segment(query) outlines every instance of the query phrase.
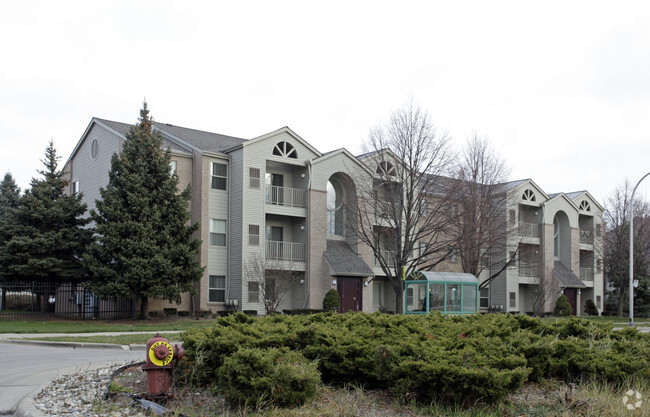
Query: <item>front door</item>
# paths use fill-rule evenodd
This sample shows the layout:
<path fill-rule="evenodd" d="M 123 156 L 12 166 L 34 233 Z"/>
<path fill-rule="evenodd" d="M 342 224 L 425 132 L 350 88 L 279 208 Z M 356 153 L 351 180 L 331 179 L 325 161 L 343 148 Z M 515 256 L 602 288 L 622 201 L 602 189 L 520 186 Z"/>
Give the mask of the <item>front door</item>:
<path fill-rule="evenodd" d="M 567 298 L 569 302 L 572 307 L 573 311 L 572 315 L 577 315 L 577 289 L 575 288 L 565 288 L 564 290 L 564 294 Z"/>
<path fill-rule="evenodd" d="M 341 300 L 341 314 L 350 311 L 362 311 L 362 278 L 350 277 L 338 277 L 338 289 Z"/>

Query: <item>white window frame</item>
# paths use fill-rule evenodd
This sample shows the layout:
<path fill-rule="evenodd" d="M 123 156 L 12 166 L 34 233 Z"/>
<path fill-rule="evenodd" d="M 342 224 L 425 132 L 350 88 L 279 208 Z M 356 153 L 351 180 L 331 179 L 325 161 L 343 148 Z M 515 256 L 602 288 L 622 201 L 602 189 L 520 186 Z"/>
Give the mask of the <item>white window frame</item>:
<path fill-rule="evenodd" d="M 259 303 L 260 301 L 260 290 L 259 292 L 260 283 L 256 281 L 249 281 L 247 284 L 248 302 L 251 303 Z"/>
<path fill-rule="evenodd" d="M 170 171 L 171 175 L 175 174 L 176 173 L 177 165 L 177 161 L 173 160 L 171 160 L 170 163 Z"/>
<path fill-rule="evenodd" d="M 216 246 L 223 247 L 227 246 L 227 224 L 226 220 L 216 219 L 210 219 L 210 232 L 209 241 L 211 246 Z M 223 244 L 217 240 L 217 239 L 223 236 Z"/>
<path fill-rule="evenodd" d="M 208 303 L 226 303 L 226 275 L 209 275 L 208 284 Z M 216 281 L 220 278 L 223 278 L 223 286 L 218 286 Z M 222 297 L 217 296 L 222 293 Z M 216 296 L 213 298 L 213 294 Z M 219 300 L 220 297 L 223 300 Z M 215 284 L 213 287 L 213 283 Z"/>
<path fill-rule="evenodd" d="M 260 188 L 261 180 L 261 171 L 259 168 L 249 167 L 249 188 L 258 189 Z"/>
<path fill-rule="evenodd" d="M 80 181 L 77 179 L 72 182 L 72 194 L 78 194 L 80 191 Z"/>
<path fill-rule="evenodd" d="M 211 189 L 216 190 L 227 190 L 228 165 L 224 163 L 216 162 L 212 162 L 211 181 Z M 221 173 L 217 173 L 217 167 L 221 167 L 222 165 L 224 171 L 223 176 Z M 219 184 L 220 182 L 214 180 L 218 180 L 223 178 L 223 189 Z"/>

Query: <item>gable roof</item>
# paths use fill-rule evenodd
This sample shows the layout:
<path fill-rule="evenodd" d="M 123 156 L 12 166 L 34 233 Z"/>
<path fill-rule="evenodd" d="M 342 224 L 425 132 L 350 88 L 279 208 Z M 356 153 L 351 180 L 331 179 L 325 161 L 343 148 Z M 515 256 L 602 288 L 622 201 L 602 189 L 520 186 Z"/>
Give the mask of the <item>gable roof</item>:
<path fill-rule="evenodd" d="M 300 142 L 318 157 L 322 156 L 322 153 L 315 148 L 308 142 L 301 137 L 288 127 L 285 126 L 276 130 L 254 138 L 249 140 L 243 141 L 241 143 L 233 145 L 232 147 L 227 149 L 227 153 L 238 149 L 243 146 L 248 146 L 272 137 L 276 136 L 281 133 L 286 133 L 288 134 Z"/>

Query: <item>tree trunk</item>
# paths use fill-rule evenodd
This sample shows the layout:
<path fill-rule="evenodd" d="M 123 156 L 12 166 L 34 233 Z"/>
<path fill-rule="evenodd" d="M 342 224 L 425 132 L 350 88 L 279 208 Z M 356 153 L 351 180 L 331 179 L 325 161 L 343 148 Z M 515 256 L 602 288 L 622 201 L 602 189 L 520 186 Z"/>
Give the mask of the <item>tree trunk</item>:
<path fill-rule="evenodd" d="M 625 304 L 626 303 L 628 298 L 627 295 L 627 291 L 622 288 L 621 289 L 617 305 L 617 315 L 618 317 L 622 317 L 624 316 L 623 311 Z"/>
<path fill-rule="evenodd" d="M 148 319 L 148 312 L 149 314 L 148 307 L 148 297 L 143 295 L 140 295 L 140 308 L 139 319 L 142 320 Z"/>
<path fill-rule="evenodd" d="M 395 310 L 396 314 L 404 314 L 404 300 L 403 295 L 404 297 L 403 281 L 398 279 L 396 283 L 394 283 L 393 288 L 395 292 L 396 297 L 395 298 Z M 399 288 L 400 289 L 396 289 L 396 287 Z"/>

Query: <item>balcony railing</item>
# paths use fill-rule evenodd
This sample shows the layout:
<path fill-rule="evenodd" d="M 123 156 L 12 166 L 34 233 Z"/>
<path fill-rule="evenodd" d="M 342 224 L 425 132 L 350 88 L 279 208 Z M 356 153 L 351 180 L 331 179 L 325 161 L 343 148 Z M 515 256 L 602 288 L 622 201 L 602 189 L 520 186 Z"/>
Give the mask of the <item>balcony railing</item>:
<path fill-rule="evenodd" d="M 580 270 L 580 279 L 584 281 L 593 281 L 594 279 L 594 268 L 587 268 L 581 267 Z"/>
<path fill-rule="evenodd" d="M 305 244 L 301 243 L 277 241 L 267 241 L 266 246 L 266 258 L 270 259 L 286 261 L 305 261 Z"/>
<path fill-rule="evenodd" d="M 395 253 L 392 251 L 384 250 L 380 250 L 380 255 L 381 257 L 387 265 L 388 267 L 392 267 L 395 266 Z M 375 263 L 374 261 L 375 266 L 380 266 L 380 264 L 379 259 L 378 260 L 375 256 Z"/>
<path fill-rule="evenodd" d="M 539 264 L 535 263 L 533 263 L 519 262 L 519 268 L 518 273 L 520 277 L 532 277 L 534 278 L 539 277 Z"/>
<path fill-rule="evenodd" d="M 267 185 L 266 192 L 266 203 L 274 205 L 292 207 L 298 207 L 302 208 L 306 207 L 306 190 L 286 187 Z"/>
<path fill-rule="evenodd" d="M 590 230 L 580 230 L 580 243 L 585 244 L 593 244 L 594 242 L 593 232 Z"/>
<path fill-rule="evenodd" d="M 540 236 L 540 224 L 534 223 L 529 223 L 523 222 L 519 224 L 519 232 L 520 236 L 539 238 Z"/>

